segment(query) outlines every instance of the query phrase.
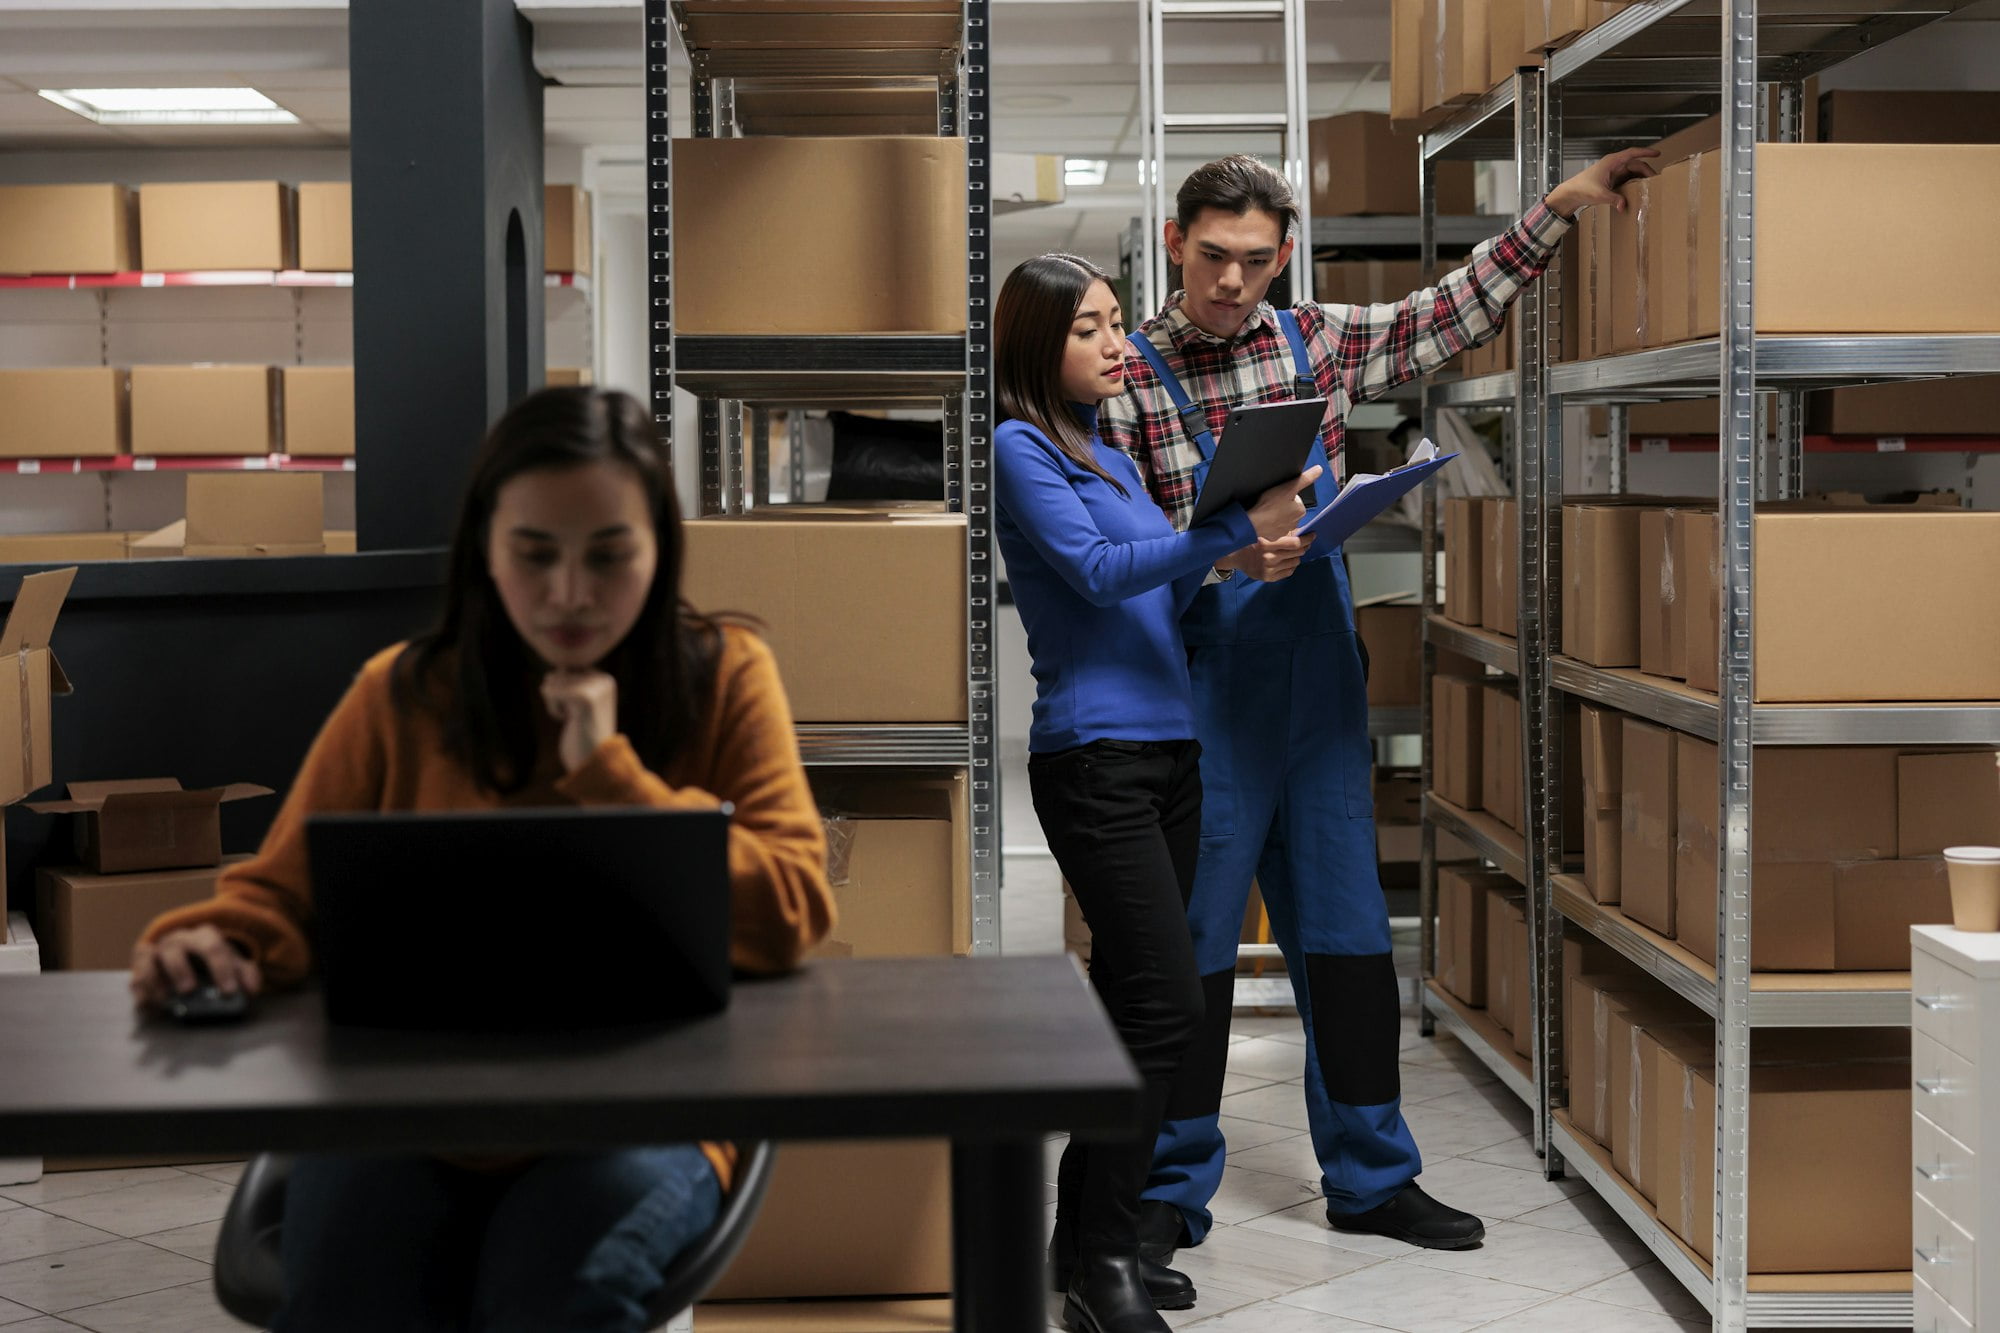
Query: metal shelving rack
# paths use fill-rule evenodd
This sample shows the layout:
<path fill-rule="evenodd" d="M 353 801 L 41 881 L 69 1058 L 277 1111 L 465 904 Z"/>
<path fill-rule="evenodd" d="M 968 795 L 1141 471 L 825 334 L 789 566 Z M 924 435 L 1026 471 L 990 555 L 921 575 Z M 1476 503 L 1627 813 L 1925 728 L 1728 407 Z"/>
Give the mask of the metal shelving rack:
<path fill-rule="evenodd" d="M 652 403 L 656 421 L 671 444 L 676 387 L 699 397 L 700 513 L 738 513 L 770 503 L 769 412 L 786 407 L 943 405 L 946 506 L 967 518 L 967 723 L 963 725 L 800 725 L 797 734 L 807 764 L 966 768 L 970 791 L 972 952 L 999 952 L 999 804 L 993 635 L 991 316 L 988 0 L 796 0 L 755 15 L 729 15 L 707 0 L 646 0 L 648 263 Z M 677 43 L 689 59 L 694 137 L 729 137 L 738 130 L 738 82 L 750 96 L 763 84 L 793 99 L 803 91 L 828 94 L 835 103 L 889 99 L 904 109 L 913 82 L 934 85 L 935 132 L 967 144 L 968 335 L 694 336 L 674 333 L 671 229 L 673 109 L 672 66 Z M 793 448 L 791 496 L 803 490 L 802 459 Z M 742 425 L 746 405 L 751 416 L 748 466 Z M 787 32 L 787 18 L 811 18 L 812 24 Z M 802 125 L 795 115 L 783 127 L 796 134 Z"/>
<path fill-rule="evenodd" d="M 1520 676 L 1530 837 L 1521 857 L 1529 894 L 1537 1021 L 1533 1065 L 1536 1138 L 1552 1177 L 1569 1170 L 1588 1182 L 1706 1307 L 1717 1330 L 1806 1326 L 1909 1327 L 1913 1297 L 1894 1277 L 1867 1291 L 1836 1281 L 1748 1275 L 1746 1259 L 1750 1040 L 1753 1028 L 1908 1025 L 1908 974 L 1751 974 L 1750 965 L 1752 751 L 1757 744 L 2000 744 L 2000 704 L 1756 705 L 1752 682 L 1753 501 L 1802 493 L 1803 391 L 1845 384 L 2000 372 L 2000 338 L 1985 336 L 1774 337 L 1753 332 L 1754 146 L 1771 89 L 1778 99 L 1762 138 L 1798 141 L 1805 77 L 1960 7 L 1961 0 L 1940 0 L 1888 14 L 1834 13 L 1760 21 L 1758 0 L 1640 0 L 1425 135 L 1424 212 L 1431 212 L 1437 158 L 1506 155 L 1508 131 L 1525 201 L 1553 184 L 1566 150 L 1582 157 L 1648 138 L 1721 107 L 1723 177 L 1722 336 L 1554 367 L 1547 351 L 1559 346 L 1557 272 L 1524 293 L 1516 319 L 1519 371 L 1436 385 L 1425 393 L 1426 426 L 1439 406 L 1514 405 L 1522 531 L 1519 636 L 1515 644 L 1426 615 L 1425 786 L 1431 785 L 1428 689 L 1438 647 L 1452 648 Z M 1559 655 L 1562 405 L 1566 399 L 1610 403 L 1614 490 L 1624 490 L 1625 401 L 1717 393 L 1724 405 L 1718 442 L 1723 600 L 1719 696 L 1631 672 L 1600 670 Z M 1701 1262 L 1612 1169 L 1607 1153 L 1572 1129 L 1561 1107 L 1563 1002 L 1557 982 L 1565 922 L 1603 941 L 1716 1020 L 1718 1138 L 1714 1263 Z M 1721 767 L 1719 963 L 1713 968 L 1592 897 L 1561 865 L 1561 747 L 1540 743 L 1563 695 L 1594 700 L 1717 742 Z M 1428 796 L 1423 871 L 1425 972 L 1434 973 L 1435 827 L 1467 832 Z M 1491 1067 L 1498 1057 L 1442 998 L 1427 992 L 1425 1021 L 1458 1033 Z M 1426 606 L 1435 609 L 1436 504 L 1427 487 L 1424 514 Z M 1776 395 L 1775 433 L 1758 418 L 1760 393 Z M 1776 433 L 1772 465 L 1759 468 L 1760 444 Z M 1514 872 L 1491 840 L 1479 851 Z"/>

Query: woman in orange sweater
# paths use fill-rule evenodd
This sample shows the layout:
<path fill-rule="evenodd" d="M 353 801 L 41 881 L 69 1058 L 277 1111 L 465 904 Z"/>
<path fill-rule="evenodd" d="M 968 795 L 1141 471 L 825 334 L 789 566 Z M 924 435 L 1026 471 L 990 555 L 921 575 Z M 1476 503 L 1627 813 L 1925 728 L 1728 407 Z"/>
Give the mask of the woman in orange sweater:
<path fill-rule="evenodd" d="M 309 973 L 312 902 L 304 829 L 312 813 L 471 809 L 574 804 L 713 810 L 728 801 L 733 962 L 745 971 L 786 971 L 832 927 L 822 828 L 798 755 L 789 709 L 770 652 L 751 631 L 702 616 L 680 600 L 683 535 L 666 458 L 642 405 L 621 392 L 551 388 L 521 401 L 494 426 L 476 466 L 454 540 L 443 621 L 436 631 L 371 659 L 323 727 L 257 857 L 225 870 L 214 898 L 156 919 L 135 950 L 132 987 L 141 1004 L 158 1005 L 194 987 L 196 955 L 224 993 L 295 984 Z M 331 1155 L 302 1158 L 288 1186 L 283 1242 L 285 1297 L 278 1333 L 318 1330 L 639 1330 L 665 1264 L 713 1221 L 734 1160 L 724 1144 L 687 1144 L 497 1162 Z"/>

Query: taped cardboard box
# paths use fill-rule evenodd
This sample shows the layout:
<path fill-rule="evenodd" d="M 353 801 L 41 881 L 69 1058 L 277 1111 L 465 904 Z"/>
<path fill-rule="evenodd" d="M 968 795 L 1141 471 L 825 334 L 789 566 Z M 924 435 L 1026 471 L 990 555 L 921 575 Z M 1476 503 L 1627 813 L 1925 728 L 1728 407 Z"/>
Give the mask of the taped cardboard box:
<path fill-rule="evenodd" d="M 1842 388 L 1807 396 L 1807 433 L 1881 438 L 1929 435 L 2000 437 L 2000 377 L 1973 377 Z"/>
<path fill-rule="evenodd" d="M 1484 944 L 1486 955 L 1487 1016 L 1511 1037 L 1522 1002 L 1527 999 L 1526 954 L 1516 957 L 1516 925 L 1525 930 L 1525 895 L 1509 881 L 1491 885 L 1487 891 L 1486 934 Z"/>
<path fill-rule="evenodd" d="M 1906 1059 L 1843 1064 L 1759 1064 L 1754 1043 L 1749 1102 L 1747 1267 L 1751 1273 L 1907 1273 L 1911 1253 L 1910 1166 L 1911 1143 L 1910 1066 Z M 1713 1222 L 1716 1154 L 1714 1071 L 1711 1057 L 1662 1055 L 1663 1074 L 1682 1085 L 1674 1128 L 1662 1127 L 1660 1221 L 1706 1261 L 1714 1262 Z"/>
<path fill-rule="evenodd" d="M 1513 685 L 1491 680 L 1485 684 L 1482 706 L 1482 774 L 1480 786 L 1481 806 L 1518 834 L 1525 822 L 1522 783 L 1523 761 L 1519 694 Z"/>
<path fill-rule="evenodd" d="M 1517 1055 L 1531 1059 L 1534 1039 L 1534 992 L 1530 952 L 1530 934 L 1524 900 L 1519 910 L 1510 910 L 1505 923 L 1506 939 L 1505 945 L 1511 969 L 1510 1010 L 1506 1026 L 1512 1038 L 1513 1049 Z"/>
<path fill-rule="evenodd" d="M 1580 709 L 1584 863 L 1584 878 L 1594 900 L 1602 905 L 1620 902 L 1623 786 L 1623 713 L 1586 703 Z"/>
<path fill-rule="evenodd" d="M 2000 586 L 2000 514 L 1925 507 L 1869 509 L 1767 510 L 1754 517 L 1754 680 L 1757 702 L 1962 701 L 2000 698 L 2000 605 L 1985 597 L 1959 598 L 1912 595 L 1910 570 L 1949 570 L 1961 587 L 1985 589 Z M 1692 562 L 1695 585 L 1688 594 L 1704 614 L 1689 618 L 1695 639 L 1686 646 L 1690 685 L 1715 690 L 1720 591 L 1712 559 Z M 1718 551 L 1712 517 L 1688 525 L 1684 539 L 1689 550 Z"/>
<path fill-rule="evenodd" d="M 1353 112 L 1311 120 L 1308 125 L 1311 180 L 1311 211 L 1314 218 L 1368 215 L 1414 216 L 1419 210 L 1419 146 L 1416 135 L 1398 131 L 1389 115 L 1373 112 Z M 1440 162 L 1437 171 L 1437 212 L 1441 217 L 1475 213 L 1473 167 L 1471 162 Z M 1395 294 L 1375 300 L 1397 300 L 1424 285 L 1419 279 Z"/>
<path fill-rule="evenodd" d="M 1620 853 L 1620 906 L 1624 915 L 1670 939 L 1675 932 L 1675 877 L 1678 800 L 1675 733 L 1628 716 L 1622 722 L 1622 756 L 1623 766 Z"/>
<path fill-rule="evenodd" d="M 1322 304 L 1366 305 L 1397 302 L 1429 285 L 1422 264 L 1416 261 L 1385 260 L 1327 260 L 1315 263 L 1315 298 Z"/>
<path fill-rule="evenodd" d="M 793 517 L 754 516 L 705 519 L 686 522 L 685 596 L 704 611 L 741 611 L 757 617 L 779 666 L 796 719 L 806 722 L 962 722 L 966 716 L 965 520 L 962 515 L 881 513 L 815 517 L 805 508 Z"/>
<path fill-rule="evenodd" d="M 1818 140 L 1836 143 L 1917 144 L 2000 144 L 2000 92 L 1950 89 L 1842 90 L 1827 92 L 1819 98 Z"/>
<path fill-rule="evenodd" d="M 1612 1007 L 1610 1028 L 1613 1167 L 1650 1202 L 1657 1198 L 1659 1183 L 1655 1173 L 1657 1138 L 1663 1127 L 1654 1107 L 1656 1053 L 1666 1032 L 1714 1043 L 1714 1023 L 1688 1006 L 1662 993 L 1629 992 Z"/>
<path fill-rule="evenodd" d="M 90 533 L 56 533 L 0 536 L 0 564 L 45 564 L 124 559 L 129 555 L 129 535 L 121 532 L 94 532 Z"/>
<path fill-rule="evenodd" d="M 952 137 L 683 139 L 674 142 L 676 259 L 675 317 L 679 333 L 963 333 L 966 319 L 965 141 Z M 881 262 L 885 243 L 895 251 L 895 263 Z"/>
<path fill-rule="evenodd" d="M 1444 503 L 1444 523 L 1446 568 L 1444 616 L 1457 623 L 1478 628 L 1483 623 L 1484 571 L 1486 542 L 1485 525 L 1489 509 L 1481 500 L 1474 498 L 1451 498 Z"/>
<path fill-rule="evenodd" d="M 306 271 L 346 272 L 353 270 L 352 188 L 349 182 L 308 182 L 299 184 L 297 193 L 299 268 Z"/>
<path fill-rule="evenodd" d="M 184 789 L 177 778 L 70 782 L 67 800 L 30 803 L 29 808 L 45 815 L 72 814 L 75 852 L 84 865 L 98 875 L 216 866 L 221 862 L 220 806 L 224 803 L 273 794 L 270 788 L 248 783 L 194 790 Z"/>
<path fill-rule="evenodd" d="M 710 1301 L 946 1294 L 952 1288 L 949 1144 L 938 1139 L 855 1143 L 787 1143 L 779 1153 L 767 1196 L 742 1251 L 707 1296 Z"/>
<path fill-rule="evenodd" d="M 1424 13 L 1435 0 L 1390 0 L 1391 40 L 1390 71 L 1390 117 L 1396 125 L 1419 125 L 1428 119 L 1424 83 Z"/>
<path fill-rule="evenodd" d="M 129 188 L 116 184 L 0 185 L 0 274 L 84 274 L 124 272 L 138 268 L 136 199 Z"/>
<path fill-rule="evenodd" d="M 1434 790 L 1444 800 L 1469 812 L 1482 808 L 1485 687 L 1480 682 L 1458 677 L 1435 676 L 1432 683 L 1433 773 Z"/>
<path fill-rule="evenodd" d="M 99 876 L 78 868 L 44 868 L 37 873 L 37 919 L 43 941 L 45 966 L 51 970 L 122 970 L 129 969 L 133 947 L 147 926 L 162 913 L 212 897 L 221 867 L 209 867 Z M 224 865 L 248 858 L 225 857 Z"/>
<path fill-rule="evenodd" d="M 108 366 L 75 368 L 0 370 L 0 458 L 115 457 L 127 448 L 129 372 Z"/>
<path fill-rule="evenodd" d="M 1576 227 L 1576 268 L 1581 284 L 1577 306 L 1580 327 L 1576 350 L 1578 357 L 1589 360 L 1612 352 L 1612 309 L 1614 285 L 1610 236 L 1612 212 L 1601 206 L 1584 209 Z"/>
<path fill-rule="evenodd" d="M 324 478 L 315 472 L 266 473 L 191 473 L 186 484 L 186 556 L 192 557 L 323 554 L 324 550 Z"/>
<path fill-rule="evenodd" d="M 51 698 L 72 693 L 72 687 L 49 645 L 61 608 L 77 572 L 71 568 L 30 575 L 22 579 L 0 633 L 0 656 L 15 659 L 7 674 L 14 678 L 0 689 L 0 806 L 14 802 L 51 783 Z"/>
<path fill-rule="evenodd" d="M 1564 583 L 1562 650 L 1568 656 L 1599 667 L 1630 667 L 1639 665 L 1639 609 L 1637 597 L 1642 510 L 1629 505 L 1565 505 L 1562 532 Z"/>
<path fill-rule="evenodd" d="M 1680 679 L 1687 675 L 1689 650 L 1687 622 L 1691 580 L 1682 552 L 1690 539 L 1676 509 L 1643 509 L 1639 521 L 1638 584 L 1639 666 L 1645 673 Z"/>
<path fill-rule="evenodd" d="M 130 371 L 130 451 L 139 456 L 266 456 L 277 449 L 278 382 L 275 367 L 242 365 L 136 366 Z"/>
<path fill-rule="evenodd" d="M 1978 750 L 1952 753 L 1904 754 L 1897 759 L 1898 853 L 1904 857 L 1938 856 L 1948 847 L 1972 845 L 2000 845 L 2000 751 Z"/>
<path fill-rule="evenodd" d="M 282 371 L 283 451 L 295 457 L 353 457 L 355 453 L 355 416 L 354 371 L 351 366 L 284 367 Z"/>
<path fill-rule="evenodd" d="M 278 181 L 146 183 L 139 191 L 141 261 L 151 271 L 282 270 L 296 267 L 295 198 L 292 188 Z"/>
<path fill-rule="evenodd" d="M 1908 971 L 1911 967 L 1910 927 L 1925 924 L 1951 924 L 1952 909 L 1945 863 L 1939 858 L 1851 862 L 1834 867 L 1835 969 L 1839 971 Z"/>
<path fill-rule="evenodd" d="M 1485 1008 L 1488 1002 L 1487 950 L 1489 894 L 1513 891 L 1512 882 L 1497 872 L 1485 871 L 1470 865 L 1450 865 L 1438 869 L 1439 915 L 1438 982 L 1445 990 L 1471 1008 Z"/>
<path fill-rule="evenodd" d="M 1483 499 L 1479 502 L 1485 511 L 1481 526 L 1484 539 L 1484 550 L 1481 560 L 1484 583 L 1480 604 L 1481 627 L 1510 638 L 1515 637 L 1518 631 L 1519 502 L 1511 497 Z"/>
<path fill-rule="evenodd" d="M 820 956 L 897 957 L 966 955 L 970 952 L 969 818 L 967 785 L 963 771 L 941 778 L 917 778 L 870 771 L 814 770 L 814 794 L 826 824 L 830 881 L 839 917 L 834 932 L 817 951 Z"/>
<path fill-rule="evenodd" d="M 1439 24 L 1439 103 L 1454 104 L 1475 99 L 1486 93 L 1491 85 L 1488 79 L 1489 61 L 1488 21 L 1491 0 L 1442 0 L 1442 14 Z"/>
<path fill-rule="evenodd" d="M 544 270 L 548 273 L 589 275 L 592 270 L 592 237 L 591 202 L 589 193 L 574 185 L 544 185 Z"/>
<path fill-rule="evenodd" d="M 1525 0 L 1520 12 L 1522 22 L 1519 43 L 1523 52 L 1536 52 L 1564 45 L 1594 24 L 1589 0 Z"/>
<path fill-rule="evenodd" d="M 1365 601 L 1355 607 L 1357 629 L 1367 653 L 1368 667 L 1367 692 L 1370 707 L 1416 707 L 1420 703 L 1422 682 L 1422 608 L 1414 603 L 1401 603 L 1402 593 L 1387 598 Z"/>
<path fill-rule="evenodd" d="M 1649 210 L 1642 223 L 1648 232 L 1641 246 L 1647 263 L 1645 276 L 1644 347 L 1666 346 L 1689 340 L 1695 314 L 1689 267 L 1685 261 L 1693 238 L 1691 234 L 1694 216 L 1687 204 L 1694 168 L 1690 162 L 1684 161 L 1662 167 L 1643 193 Z M 1682 235 L 1673 238 L 1664 233 L 1678 227 Z"/>
<path fill-rule="evenodd" d="M 1653 178 L 1639 178 L 1626 182 L 1619 191 L 1624 201 L 1624 209 L 1610 212 L 1609 225 L 1612 324 L 1609 350 L 1618 354 L 1651 346 L 1651 292 L 1649 278 L 1656 260 L 1652 252 L 1658 240 L 1657 216 L 1653 210 Z"/>
<path fill-rule="evenodd" d="M 1569 1106 L 1572 1122 L 1587 1136 L 1608 1148 L 1611 1144 L 1611 1017 L 1614 1004 L 1626 993 L 1659 993 L 1659 984 L 1646 977 L 1634 977 L 1628 974 L 1598 975 L 1586 972 L 1566 980 L 1565 1065 L 1569 1081 Z"/>

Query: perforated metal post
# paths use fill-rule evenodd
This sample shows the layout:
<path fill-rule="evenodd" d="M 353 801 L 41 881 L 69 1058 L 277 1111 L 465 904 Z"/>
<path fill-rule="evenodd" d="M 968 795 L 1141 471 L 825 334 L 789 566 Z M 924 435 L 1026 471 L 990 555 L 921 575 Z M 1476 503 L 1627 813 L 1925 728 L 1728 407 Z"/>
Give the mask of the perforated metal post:
<path fill-rule="evenodd" d="M 1437 975 L 1437 829 L 1429 817 L 1420 820 L 1419 899 L 1420 944 L 1419 967 L 1421 976 L 1427 980 Z M 1440 611 L 1437 577 L 1439 502 L 1435 475 L 1421 485 L 1421 603 L 1424 620 Z M 1434 784 L 1432 683 L 1436 672 L 1437 649 L 1426 630 L 1421 637 L 1419 707 L 1420 755 L 1420 790 L 1427 801 Z M 1436 165 L 1425 150 L 1428 140 L 1420 139 L 1419 207 L 1421 271 L 1428 276 L 1436 265 Z M 1420 419 L 1423 436 L 1436 440 L 1436 413 L 1427 379 L 1420 382 Z M 1419 1030 L 1426 1037 L 1434 1036 L 1435 1020 L 1419 995 Z"/>
<path fill-rule="evenodd" d="M 760 508 L 769 506 L 771 502 L 771 439 L 769 410 L 761 406 L 752 407 L 752 434 L 750 449 L 752 482 L 750 492 L 750 502 L 753 507 Z"/>
<path fill-rule="evenodd" d="M 1747 1187 L 1749 1135 L 1751 814 L 1753 662 L 1752 637 L 1753 500 L 1756 482 L 1755 317 L 1753 300 L 1755 141 L 1758 98 L 1757 0 L 1725 0 L 1723 31 L 1721 377 L 1723 413 L 1720 447 L 1721 643 L 1718 749 L 1721 836 L 1717 917 L 1718 960 L 1716 1189 L 1714 1196 L 1713 1328 L 1723 1333 L 1747 1329 Z"/>
<path fill-rule="evenodd" d="M 805 423 L 803 410 L 795 408 L 787 413 L 788 481 L 787 502 L 793 504 L 803 503 L 806 499 L 805 458 Z"/>
<path fill-rule="evenodd" d="M 672 176 L 671 165 L 672 125 L 671 55 L 677 25 L 667 0 L 646 0 L 644 15 L 646 87 L 646 190 L 649 398 L 655 424 L 672 464 L 674 437 L 673 421 L 674 363 L 671 240 Z"/>
<path fill-rule="evenodd" d="M 992 646 L 996 605 L 992 529 L 992 303 L 989 18 L 989 0 L 964 0 L 961 77 L 962 118 L 967 160 L 968 258 L 966 384 L 963 399 L 963 481 L 961 501 L 967 519 L 968 643 L 968 703 L 972 864 L 972 950 L 975 955 L 1000 952 L 1000 770 L 997 747 L 998 690 Z"/>
<path fill-rule="evenodd" d="M 700 516 L 710 516 L 726 512 L 726 470 L 722 405 L 712 398 L 701 398 L 697 410 L 700 452 L 700 489 L 698 512 Z"/>
<path fill-rule="evenodd" d="M 1167 214 L 1164 181 L 1165 142 L 1158 126 L 1164 101 L 1165 32 L 1160 0 L 1139 0 L 1140 75 L 1139 79 L 1141 136 L 1139 163 L 1143 240 L 1138 293 L 1140 309 L 1147 318 L 1157 311 L 1169 293 L 1166 281 L 1166 254 L 1161 231 Z"/>
<path fill-rule="evenodd" d="M 1776 438 L 1774 447 L 1777 466 L 1776 496 L 1781 499 L 1798 499 L 1804 494 L 1804 393 L 1788 389 L 1776 393 Z M 1778 142 L 1793 144 L 1803 142 L 1803 86 L 1797 79 L 1788 79 L 1778 84 Z"/>
<path fill-rule="evenodd" d="M 1610 405 L 1607 409 L 1607 429 L 1610 465 L 1610 484 L 1612 493 L 1622 495 L 1629 491 L 1630 447 L 1628 409 L 1623 403 Z"/>
<path fill-rule="evenodd" d="M 1310 303 L 1314 298 L 1314 274 L 1311 201 L 1312 192 L 1311 165 L 1309 147 L 1308 72 L 1305 0 L 1285 0 L 1283 19 L 1286 28 L 1285 57 L 1288 66 L 1286 82 L 1287 99 L 1285 152 L 1286 172 L 1293 186 L 1298 212 L 1296 242 L 1289 268 L 1293 304 Z"/>

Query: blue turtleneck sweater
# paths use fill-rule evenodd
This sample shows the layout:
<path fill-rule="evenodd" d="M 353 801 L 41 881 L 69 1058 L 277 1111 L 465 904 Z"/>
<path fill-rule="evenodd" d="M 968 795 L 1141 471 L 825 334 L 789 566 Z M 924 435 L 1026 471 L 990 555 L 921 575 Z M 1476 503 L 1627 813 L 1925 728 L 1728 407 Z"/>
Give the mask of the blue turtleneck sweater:
<path fill-rule="evenodd" d="M 1090 430 L 1097 463 L 1124 486 L 1125 495 L 1066 455 L 1038 429 L 1020 420 L 1004 421 L 994 434 L 997 535 L 1018 612 L 1026 626 L 1037 691 L 1029 749 L 1047 755 L 1102 739 L 1160 741 L 1195 737 L 1192 693 L 1178 621 L 1215 561 L 1254 542 L 1257 537 L 1243 506 L 1231 506 L 1214 518 L 1181 534 L 1149 496 L 1133 459 L 1096 438 L 1096 408 L 1071 405 Z"/>

